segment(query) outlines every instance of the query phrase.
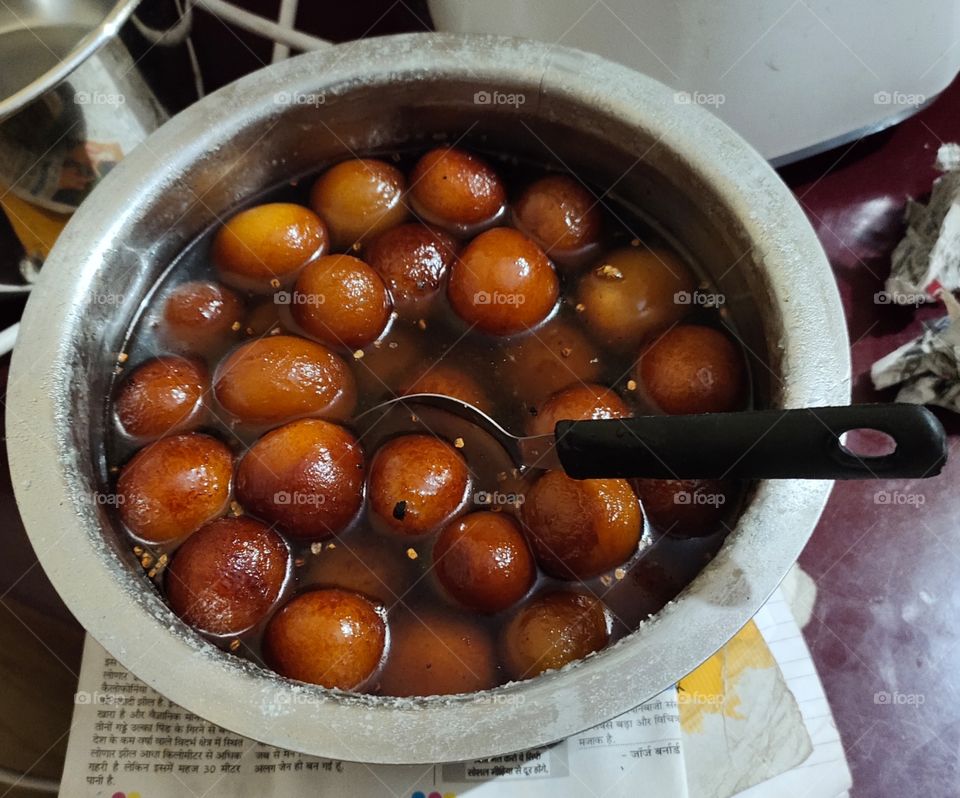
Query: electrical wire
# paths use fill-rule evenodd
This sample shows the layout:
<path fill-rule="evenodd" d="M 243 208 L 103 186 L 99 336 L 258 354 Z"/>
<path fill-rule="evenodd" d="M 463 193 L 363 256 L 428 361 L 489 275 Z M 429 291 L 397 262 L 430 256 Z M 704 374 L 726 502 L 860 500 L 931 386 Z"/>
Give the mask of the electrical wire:
<path fill-rule="evenodd" d="M 247 11 L 222 0 L 195 0 L 195 5 L 229 23 L 284 45 L 294 50 L 307 52 L 329 46 L 329 42 L 295 30 L 287 29 L 273 21 Z"/>
<path fill-rule="evenodd" d="M 299 0 L 281 0 L 278 18 L 278 24 L 286 30 L 293 30 L 295 26 Z M 272 63 L 284 60 L 289 57 L 290 51 L 289 47 L 279 42 L 275 42 L 272 55 Z"/>

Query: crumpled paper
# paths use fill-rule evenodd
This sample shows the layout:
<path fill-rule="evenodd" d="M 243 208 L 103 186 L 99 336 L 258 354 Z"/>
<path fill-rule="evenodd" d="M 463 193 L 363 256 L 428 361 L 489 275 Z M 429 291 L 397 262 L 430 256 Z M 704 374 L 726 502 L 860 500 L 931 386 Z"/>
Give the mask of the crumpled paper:
<path fill-rule="evenodd" d="M 895 401 L 899 402 L 940 406 L 960 413 L 960 302 L 946 290 L 940 290 L 937 297 L 945 304 L 948 315 L 925 324 L 922 335 L 875 362 L 870 372 L 873 383 L 878 390 L 901 385 Z"/>
<path fill-rule="evenodd" d="M 939 148 L 935 168 L 945 173 L 934 182 L 929 202 L 925 205 L 908 199 L 905 217 L 907 228 L 906 235 L 893 252 L 891 260 L 891 273 L 884 287 L 890 302 L 897 304 L 914 305 L 935 300 L 936 291 L 941 287 L 949 291 L 960 289 L 960 143 L 946 143 Z"/>

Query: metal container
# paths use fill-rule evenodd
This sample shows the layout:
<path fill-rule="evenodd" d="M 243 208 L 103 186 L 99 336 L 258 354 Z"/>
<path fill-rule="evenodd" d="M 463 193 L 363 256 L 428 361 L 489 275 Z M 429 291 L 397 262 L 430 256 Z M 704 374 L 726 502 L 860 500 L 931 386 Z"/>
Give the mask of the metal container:
<path fill-rule="evenodd" d="M 831 489 L 826 481 L 759 483 L 719 554 L 676 600 L 622 642 L 563 670 L 479 694 L 404 700 L 346 694 L 286 680 L 215 648 L 180 622 L 145 578 L 109 511 L 94 498 L 109 485 L 104 463 L 105 395 L 130 320 L 155 280 L 187 243 L 245 199 L 290 177 L 357 153 L 429 144 L 442 135 L 566 165 L 639 206 L 667 234 L 677 239 L 717 282 L 754 361 L 758 405 L 780 407 L 841 404 L 848 400 L 850 370 L 844 318 L 827 260 L 800 207 L 770 167 L 724 124 L 700 108 L 675 103 L 673 91 L 620 65 L 578 51 L 505 38 L 415 34 L 348 43 L 274 65 L 223 89 L 174 118 L 112 172 L 81 207 L 58 242 L 28 305 L 10 376 L 7 423 L 11 468 L 21 512 L 42 565 L 79 621 L 124 665 L 176 703 L 235 732 L 284 748 L 349 760 L 386 763 L 430 763 L 501 754 L 560 739 L 625 711 L 672 684 L 723 645 L 760 607 L 802 551 Z"/>

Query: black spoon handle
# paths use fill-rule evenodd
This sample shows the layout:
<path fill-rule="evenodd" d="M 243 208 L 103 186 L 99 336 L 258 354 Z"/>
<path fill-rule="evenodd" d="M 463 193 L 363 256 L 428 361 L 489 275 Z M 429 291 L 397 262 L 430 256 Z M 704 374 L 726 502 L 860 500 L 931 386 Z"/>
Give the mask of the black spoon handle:
<path fill-rule="evenodd" d="M 926 407 L 906 404 L 870 404 L 866 405 L 756 411 L 680 416 L 644 416 L 627 419 L 558 422 L 556 428 L 557 452 L 566 473 L 575 478 L 629 477 L 686 479 L 699 478 L 775 479 L 780 478 L 821 479 L 920 478 L 938 475 L 947 459 L 945 434 L 940 422 Z M 873 457 L 858 457 L 840 444 L 839 435 L 854 429 L 877 430 L 891 436 L 897 447 L 892 453 Z"/>

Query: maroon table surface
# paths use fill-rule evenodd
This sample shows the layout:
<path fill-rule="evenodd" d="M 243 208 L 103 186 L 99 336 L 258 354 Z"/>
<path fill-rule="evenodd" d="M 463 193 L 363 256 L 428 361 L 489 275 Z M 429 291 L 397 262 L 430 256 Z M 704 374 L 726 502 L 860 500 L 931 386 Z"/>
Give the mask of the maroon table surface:
<path fill-rule="evenodd" d="M 951 435 L 951 460 L 940 478 L 908 483 L 839 483 L 800 562 L 819 587 L 812 619 L 805 632 L 835 716 L 854 777 L 853 796 L 960 796 L 960 708 L 956 682 L 960 605 L 960 556 L 953 489 L 960 471 L 957 446 L 960 418 L 939 412 Z M 829 256 L 845 308 L 852 347 L 855 402 L 890 400 L 893 394 L 876 395 L 868 379 L 871 362 L 919 333 L 921 319 L 943 314 L 941 308 L 905 309 L 873 302 L 889 270 L 889 255 L 902 234 L 902 214 L 907 197 L 924 198 L 936 176 L 932 166 L 939 143 L 960 139 L 960 79 L 926 110 L 892 129 L 787 168 L 781 172 L 810 218 Z M 0 452 L 0 516 L 4 551 L 0 561 L 0 606 L 9 611 L 26 604 L 52 615 L 70 618 L 37 564 L 16 510 L 4 450 Z M 221 77 L 211 82 L 215 86 L 266 60 L 270 49 L 243 35 L 228 38 L 236 61 L 224 72 L 224 50 L 208 64 L 200 53 L 203 69 Z M 419 14 L 397 19 L 395 14 L 377 20 L 376 4 L 363 1 L 356 6 L 368 13 L 375 33 L 424 27 Z M 75 679 L 79 661 L 79 627 L 72 645 L 53 645 L 66 681 Z M 15 271 L 10 233 L 0 220 L 0 279 L 9 279 Z M 350 23 L 333 30 L 319 25 L 312 29 L 335 40 L 369 32 L 371 24 Z M 23 303 L 7 300 L 0 303 L 0 326 L 17 318 Z M 25 641 L 34 642 L 45 633 L 21 617 L 16 628 Z M 880 490 L 914 496 L 908 504 L 881 503 L 876 496 Z M 221 30 L 220 23 L 200 17 L 200 28 Z M 0 380 L 5 386 L 9 357 L 0 361 Z M 64 706 L 62 731 L 68 731 L 71 706 Z"/>

